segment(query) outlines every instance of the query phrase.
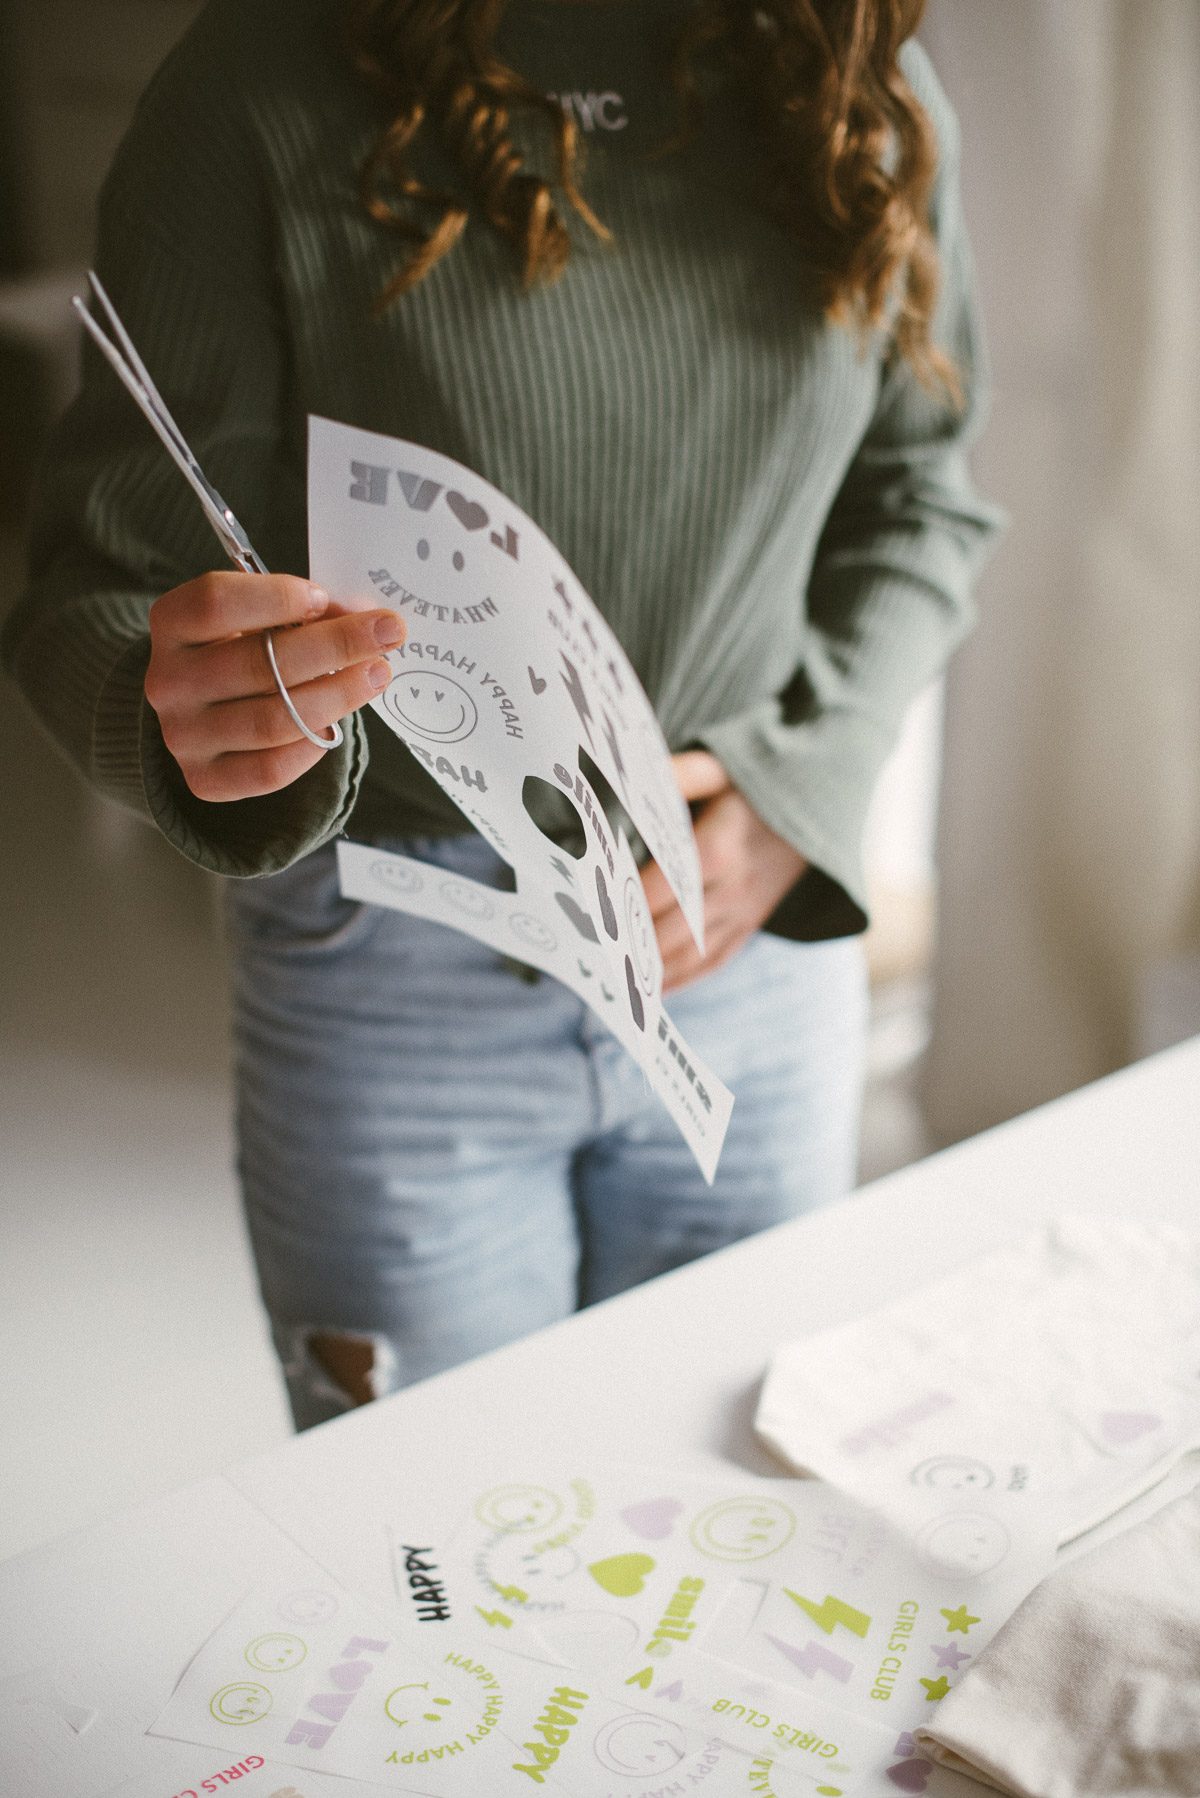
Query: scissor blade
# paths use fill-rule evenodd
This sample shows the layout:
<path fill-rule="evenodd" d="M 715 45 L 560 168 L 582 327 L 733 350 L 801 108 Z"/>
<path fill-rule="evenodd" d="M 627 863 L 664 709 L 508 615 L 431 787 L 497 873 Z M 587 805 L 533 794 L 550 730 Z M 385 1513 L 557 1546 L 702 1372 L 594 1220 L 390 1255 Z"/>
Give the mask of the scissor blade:
<path fill-rule="evenodd" d="M 95 270 L 88 270 L 89 284 L 122 353 L 126 361 L 142 385 L 145 395 L 156 410 L 164 426 L 172 434 L 181 453 L 195 461 L 187 442 L 125 328 Z"/>
<path fill-rule="evenodd" d="M 267 572 L 240 523 L 208 480 L 134 351 L 132 367 L 121 348 L 111 341 L 79 296 L 73 296 L 72 304 L 96 344 L 135 401 L 199 499 L 207 519 L 230 559 L 247 572 Z M 119 332 L 124 346 L 130 344 L 97 280 L 96 285 Z"/>

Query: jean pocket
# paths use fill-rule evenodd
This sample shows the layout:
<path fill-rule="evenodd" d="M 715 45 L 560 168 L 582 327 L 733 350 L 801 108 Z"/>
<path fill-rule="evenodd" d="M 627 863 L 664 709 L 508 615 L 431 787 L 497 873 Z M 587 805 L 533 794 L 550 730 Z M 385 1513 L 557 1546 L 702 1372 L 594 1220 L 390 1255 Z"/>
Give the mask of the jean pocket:
<path fill-rule="evenodd" d="M 230 934 L 243 946 L 293 957 L 337 955 L 363 946 L 386 914 L 380 907 L 342 897 L 339 886 L 335 851 L 331 845 L 312 853 L 279 874 L 253 880 L 229 882 L 226 892 L 226 917 Z"/>

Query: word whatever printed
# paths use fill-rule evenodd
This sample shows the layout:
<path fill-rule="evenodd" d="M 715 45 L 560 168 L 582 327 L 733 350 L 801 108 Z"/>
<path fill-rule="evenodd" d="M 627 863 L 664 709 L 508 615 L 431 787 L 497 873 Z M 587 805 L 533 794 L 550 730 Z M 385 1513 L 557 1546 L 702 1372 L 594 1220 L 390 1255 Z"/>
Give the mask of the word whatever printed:
<path fill-rule="evenodd" d="M 662 1006 L 662 964 L 637 865 L 625 836 L 611 824 L 579 760 L 586 750 L 660 866 L 699 947 L 703 947 L 703 888 L 690 815 L 676 784 L 667 743 L 625 651 L 548 538 L 510 500 L 467 468 L 430 449 L 312 417 L 309 438 L 309 531 L 311 575 L 345 604 L 386 601 L 406 617 L 408 640 L 389 658 L 394 678 L 371 706 L 515 874 L 515 892 L 502 892 L 419 861 L 360 845 L 338 844 L 342 893 L 455 928 L 563 982 L 597 1014 L 642 1068 L 711 1182 L 734 1102 L 729 1091 L 684 1041 Z M 547 801 L 577 826 L 582 852 L 568 851 L 537 822 Z"/>

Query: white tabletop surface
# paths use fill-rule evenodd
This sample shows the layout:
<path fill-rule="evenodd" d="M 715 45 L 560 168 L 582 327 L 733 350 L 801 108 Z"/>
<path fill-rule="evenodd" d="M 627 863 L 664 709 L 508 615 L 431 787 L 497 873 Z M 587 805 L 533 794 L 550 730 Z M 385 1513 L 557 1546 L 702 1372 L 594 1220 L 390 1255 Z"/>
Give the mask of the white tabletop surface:
<path fill-rule="evenodd" d="M 142 1734 L 162 1708 L 189 1656 L 254 1579 L 282 1529 L 343 1582 L 378 1602 L 395 1603 L 382 1523 L 394 1521 L 409 1542 L 457 1520 L 466 1489 L 545 1466 L 634 1460 L 710 1473 L 779 1471 L 751 1434 L 763 1369 L 778 1342 L 857 1316 L 1062 1212 L 1155 1219 L 1195 1228 L 1200 1194 L 1200 1038 L 864 1188 L 850 1200 L 750 1240 L 160 1500 L 0 1566 L 0 1714 L 7 1682 L 32 1672 L 99 1716 L 78 1740 L 65 1729 L 24 1798 L 95 1798 L 168 1751 Z M 0 1791 L 6 1794 L 4 1737 L 0 1733 Z"/>

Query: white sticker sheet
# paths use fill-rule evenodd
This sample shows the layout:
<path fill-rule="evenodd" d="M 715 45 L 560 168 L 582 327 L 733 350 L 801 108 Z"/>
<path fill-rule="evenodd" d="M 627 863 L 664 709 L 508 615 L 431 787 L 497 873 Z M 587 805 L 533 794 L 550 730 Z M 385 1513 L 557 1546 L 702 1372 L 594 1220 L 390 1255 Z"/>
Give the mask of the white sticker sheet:
<path fill-rule="evenodd" d="M 613 829 L 579 763 L 584 749 L 612 787 L 669 883 L 699 947 L 703 946 L 703 887 L 690 816 L 674 778 L 669 749 L 630 661 L 598 610 L 544 532 L 503 494 L 463 465 L 427 448 L 315 417 L 310 419 L 308 497 L 310 572 L 339 602 L 387 604 L 404 616 L 409 637 L 390 658 L 394 679 L 371 705 L 515 873 L 515 896 L 362 846 L 338 845 L 342 890 L 349 897 L 390 906 L 461 930 L 565 983 L 593 1009 L 644 1070 L 711 1182 L 732 1108 L 732 1095 L 678 1034 L 662 1005 L 662 965 L 636 865 L 624 836 Z M 574 808 L 587 849 L 577 860 L 544 834 L 525 807 L 526 781 L 541 781 Z"/>
<path fill-rule="evenodd" d="M 583 1798 L 672 1798 L 702 1785 L 714 1798 L 843 1798 L 918 1790 L 949 1797 L 968 1788 L 920 1754 L 912 1735 L 1053 1559 L 1034 1542 L 1010 1539 L 992 1566 L 948 1568 L 821 1481 L 764 1481 L 737 1474 L 709 1482 L 665 1469 L 611 1466 L 598 1473 L 537 1467 L 462 1494 L 468 1510 L 457 1527 L 412 1531 L 401 1518 L 388 1524 L 397 1606 L 369 1606 L 281 1536 L 279 1556 L 265 1558 L 261 1585 L 242 1598 L 195 1653 L 149 1732 L 157 1746 L 195 1744 L 171 1798 L 237 1785 L 268 1798 L 314 1798 L 339 1779 L 353 1789 L 410 1791 L 446 1798 L 523 1792 L 534 1786 Z M 121 1798 L 158 1798 L 146 1774 Z"/>
<path fill-rule="evenodd" d="M 368 1791 L 392 1789 L 455 1798 L 543 1789 L 575 1798 L 656 1798 L 712 1780 L 713 1793 L 766 1791 L 764 1746 L 736 1713 L 725 1719 L 738 1683 L 705 1667 L 696 1675 L 694 1698 L 673 1710 L 605 1690 L 602 1679 L 512 1655 L 468 1622 L 453 1635 L 414 1643 L 409 1620 L 382 1620 L 317 1569 L 305 1587 L 266 1586 L 248 1596 L 217 1629 L 189 1665 L 151 1734 L 210 1747 L 217 1778 L 194 1793 L 246 1777 L 263 1790 L 295 1769 L 284 1789 L 291 1798 L 310 1774 L 339 1776 Z M 770 1779 L 780 1798 L 859 1790 L 878 1741 L 816 1702 L 792 1699 L 789 1708 L 798 1720 L 780 1731 L 773 1752 L 788 1755 L 787 1768 Z"/>
<path fill-rule="evenodd" d="M 397 1588 L 408 1605 L 423 1603 L 436 1634 L 473 1616 L 497 1642 L 507 1642 L 573 1669 L 577 1678 L 660 1715 L 703 1725 L 722 1740 L 767 1755 L 759 1730 L 779 1731 L 773 1757 L 794 1768 L 793 1739 L 836 1745 L 837 1766 L 818 1789 L 854 1790 L 853 1775 L 868 1769 L 882 1791 L 930 1776 L 911 1738 L 1015 1608 L 1054 1565 L 1054 1532 L 1005 1505 L 969 1496 L 943 1505 L 936 1531 L 915 1542 L 882 1517 L 818 1480 L 708 1484 L 660 1470 L 613 1466 L 600 1470 L 558 1470 L 498 1481 L 481 1490 L 444 1546 L 414 1545 L 416 1572 L 395 1561 Z"/>

